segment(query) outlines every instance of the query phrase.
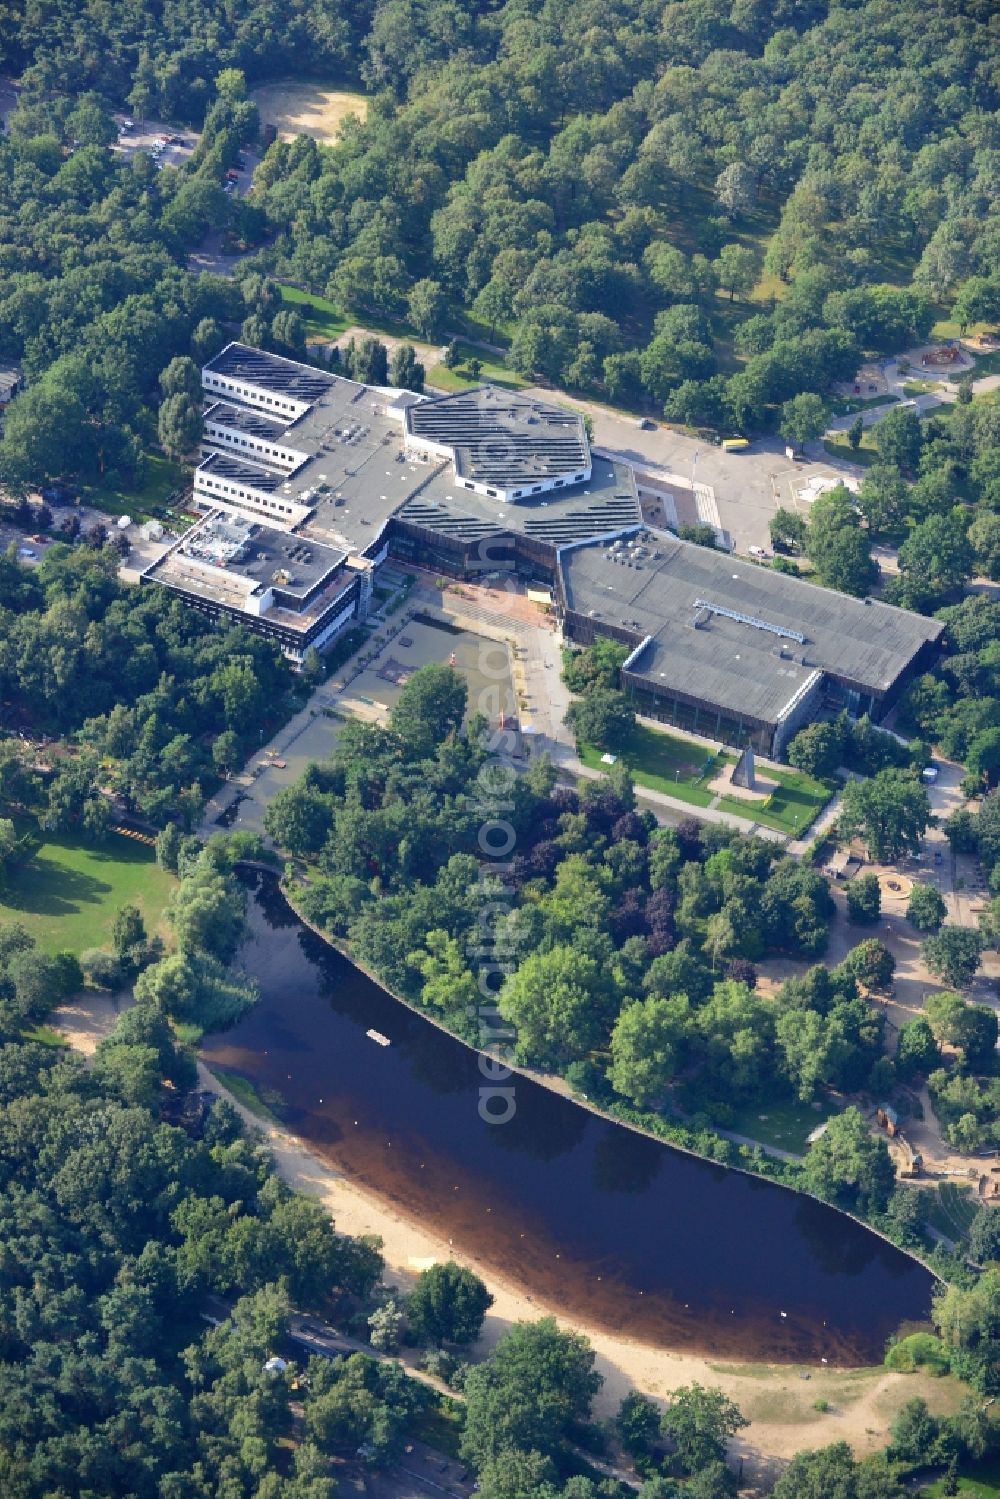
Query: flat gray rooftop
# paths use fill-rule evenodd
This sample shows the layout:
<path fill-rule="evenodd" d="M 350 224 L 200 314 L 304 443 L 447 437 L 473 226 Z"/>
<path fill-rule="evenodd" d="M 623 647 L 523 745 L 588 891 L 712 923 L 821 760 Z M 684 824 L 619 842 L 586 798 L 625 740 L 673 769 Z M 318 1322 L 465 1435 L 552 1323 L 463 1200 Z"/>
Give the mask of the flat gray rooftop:
<path fill-rule="evenodd" d="M 411 406 L 406 413 L 407 430 L 414 436 L 452 448 L 456 472 L 460 477 L 505 488 L 584 472 L 590 463 L 589 446 L 582 417 L 578 413 L 489 385 Z"/>
<path fill-rule="evenodd" d="M 630 467 L 590 455 L 582 420 L 577 414 L 492 387 L 479 387 L 458 397 L 419 399 L 408 392 L 389 393 L 232 343 L 205 368 L 313 402 L 303 415 L 288 423 L 229 401 L 215 401 L 210 416 L 235 429 L 264 436 L 311 456 L 292 474 L 272 468 L 254 456 L 214 450 L 201 464 L 202 471 L 313 508 L 303 532 L 345 551 L 367 550 L 393 515 L 461 542 L 516 532 L 555 545 L 572 540 L 604 536 L 640 523 L 641 512 Z M 402 417 L 432 425 L 443 411 L 451 435 L 464 425 L 475 436 L 476 462 L 490 463 L 490 450 L 484 427 L 501 423 L 510 432 L 518 462 L 530 467 L 530 452 L 537 452 L 532 471 L 537 479 L 592 468 L 591 479 L 511 503 L 458 485 L 451 460 L 424 453 L 406 452 Z M 530 479 L 527 467 L 517 483 Z"/>
<path fill-rule="evenodd" d="M 449 463 L 400 510 L 400 518 L 439 533 L 464 540 L 513 532 L 557 546 L 569 541 L 604 536 L 640 523 L 641 512 L 630 467 L 604 458 L 593 457 L 591 480 L 540 495 L 520 499 L 509 503 L 456 486 Z"/>
<path fill-rule="evenodd" d="M 234 520 L 231 516 L 215 514 L 186 536 L 176 551 L 178 556 L 226 569 L 232 576 L 248 579 L 262 587 L 276 586 L 291 597 L 304 598 L 344 562 L 345 553 L 323 544 L 252 522 Z"/>
<path fill-rule="evenodd" d="M 566 607 L 601 623 L 653 638 L 629 669 L 649 682 L 771 723 L 817 667 L 871 694 L 885 694 L 922 646 L 942 633 L 940 623 L 875 601 L 862 601 L 677 539 L 669 533 L 645 530 L 624 543 L 563 548 L 558 558 Z"/>
<path fill-rule="evenodd" d="M 642 517 L 630 468 L 605 458 L 593 457 L 591 480 L 511 503 L 458 486 L 450 460 L 405 452 L 400 422 L 387 413 L 387 396 L 377 390 L 339 380 L 328 396 L 285 430 L 283 442 L 313 455 L 291 475 L 268 468 L 251 458 L 215 452 L 202 463 L 203 470 L 315 508 L 304 530 L 345 550 L 365 550 L 393 515 L 462 542 L 516 532 L 556 545 L 571 540 L 603 536 L 639 523 Z"/>

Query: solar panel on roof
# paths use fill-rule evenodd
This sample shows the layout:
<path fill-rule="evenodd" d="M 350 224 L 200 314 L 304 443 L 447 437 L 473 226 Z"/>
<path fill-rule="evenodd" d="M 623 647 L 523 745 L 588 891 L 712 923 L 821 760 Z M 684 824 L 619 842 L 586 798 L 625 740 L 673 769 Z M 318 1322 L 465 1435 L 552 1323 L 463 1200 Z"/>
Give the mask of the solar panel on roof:
<path fill-rule="evenodd" d="M 311 403 L 327 393 L 336 382 L 336 377 L 266 352 L 235 343 L 228 346 L 205 368 L 229 379 L 242 380 L 263 389 L 290 396 L 294 400 Z"/>

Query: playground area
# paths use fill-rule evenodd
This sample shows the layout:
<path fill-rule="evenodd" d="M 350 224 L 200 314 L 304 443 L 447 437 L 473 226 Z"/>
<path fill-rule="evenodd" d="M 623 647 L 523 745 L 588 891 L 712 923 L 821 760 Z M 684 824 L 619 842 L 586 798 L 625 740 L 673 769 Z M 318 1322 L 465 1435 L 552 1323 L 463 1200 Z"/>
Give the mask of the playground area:
<path fill-rule="evenodd" d="M 935 371 L 948 375 L 961 375 L 973 370 L 975 361 L 972 355 L 956 340 L 943 344 L 930 344 L 909 352 L 906 356 L 912 369 Z"/>
<path fill-rule="evenodd" d="M 868 399 L 887 395 L 890 389 L 886 374 L 886 369 L 884 363 L 871 361 L 861 365 L 854 379 L 835 383 L 834 388 L 838 395 L 847 398 L 857 398 Z"/>

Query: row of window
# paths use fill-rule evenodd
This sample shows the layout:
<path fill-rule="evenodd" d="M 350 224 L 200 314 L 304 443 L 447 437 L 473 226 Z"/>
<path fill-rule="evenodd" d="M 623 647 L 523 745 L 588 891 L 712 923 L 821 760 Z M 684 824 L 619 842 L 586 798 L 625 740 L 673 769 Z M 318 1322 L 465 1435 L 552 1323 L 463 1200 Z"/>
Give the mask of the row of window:
<path fill-rule="evenodd" d="M 212 479 L 203 475 L 199 481 L 204 488 L 218 490 L 221 494 L 242 499 L 253 505 L 265 507 L 290 516 L 294 513 L 295 507 L 274 499 L 245 491 L 237 488 L 224 481 Z"/>
<path fill-rule="evenodd" d="M 253 387 L 242 387 L 231 381 L 207 372 L 203 377 L 204 385 L 214 387 L 225 392 L 242 396 L 250 400 L 256 400 L 275 407 L 283 411 L 295 414 L 299 408 L 298 403 L 281 400 Z"/>
<path fill-rule="evenodd" d="M 511 498 L 518 499 L 530 494 L 532 495 L 544 492 L 546 485 L 537 485 L 527 489 L 515 490 L 511 492 Z M 585 474 L 578 474 L 572 479 L 555 479 L 550 487 L 554 488 L 562 487 L 568 483 L 582 482 L 585 478 Z M 485 493 L 490 497 L 498 497 L 502 491 L 492 488 L 486 488 Z M 463 480 L 460 485 L 470 490 L 476 490 L 477 486 L 472 482 Z"/>
<path fill-rule="evenodd" d="M 206 429 L 210 436 L 217 437 L 231 445 L 239 445 L 254 451 L 274 458 L 281 462 L 286 463 L 290 461 L 287 451 L 280 448 L 272 447 L 255 440 L 235 436 L 229 428 L 211 423 L 207 423 Z"/>

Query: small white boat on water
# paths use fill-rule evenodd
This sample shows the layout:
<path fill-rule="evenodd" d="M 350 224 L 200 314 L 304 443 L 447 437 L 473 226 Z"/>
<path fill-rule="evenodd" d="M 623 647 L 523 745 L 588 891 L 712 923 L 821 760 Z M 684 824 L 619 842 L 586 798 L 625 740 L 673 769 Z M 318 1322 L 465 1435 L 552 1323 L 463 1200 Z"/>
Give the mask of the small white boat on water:
<path fill-rule="evenodd" d="M 369 1028 L 366 1033 L 367 1037 L 382 1046 L 387 1047 L 391 1044 L 390 1039 L 382 1033 L 373 1028 Z"/>

